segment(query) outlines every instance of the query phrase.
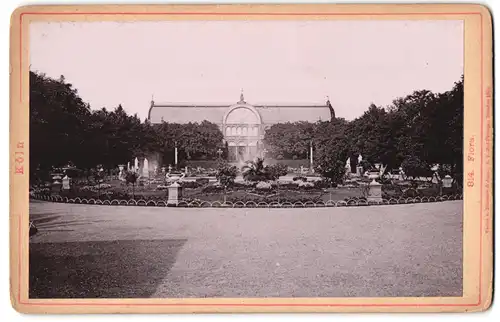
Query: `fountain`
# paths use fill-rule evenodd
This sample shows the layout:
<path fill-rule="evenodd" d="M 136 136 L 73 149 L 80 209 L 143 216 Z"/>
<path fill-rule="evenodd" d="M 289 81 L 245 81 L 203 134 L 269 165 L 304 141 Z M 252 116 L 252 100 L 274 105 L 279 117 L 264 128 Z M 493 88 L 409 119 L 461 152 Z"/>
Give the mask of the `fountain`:
<path fill-rule="evenodd" d="M 149 162 L 147 158 L 145 158 L 143 164 L 142 172 L 142 176 L 146 178 L 149 178 Z"/>
<path fill-rule="evenodd" d="M 134 172 L 138 172 L 139 168 L 139 161 L 137 157 L 136 157 L 134 161 Z"/>

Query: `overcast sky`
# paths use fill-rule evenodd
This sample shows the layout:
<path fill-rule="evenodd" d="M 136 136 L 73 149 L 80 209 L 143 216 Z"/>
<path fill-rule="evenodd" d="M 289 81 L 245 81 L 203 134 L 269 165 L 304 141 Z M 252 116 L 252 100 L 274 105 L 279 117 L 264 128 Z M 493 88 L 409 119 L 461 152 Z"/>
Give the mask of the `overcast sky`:
<path fill-rule="evenodd" d="M 236 103 L 243 88 L 246 101 L 251 104 L 309 103 L 313 104 L 324 103 L 329 95 L 337 116 L 352 119 L 361 115 L 372 102 L 377 105 L 386 106 L 395 98 L 407 95 L 418 89 L 427 89 L 437 92 L 448 91 L 463 73 L 463 21 L 196 21 L 124 23 L 111 22 L 63 23 L 32 23 L 30 29 L 30 58 L 31 70 L 42 72 L 51 77 L 65 76 L 67 81 L 73 84 L 84 101 L 90 103 L 93 109 L 113 108 L 120 104 L 130 113 L 137 113 L 142 119 L 146 118 L 152 96 L 156 102 L 211 103 Z"/>

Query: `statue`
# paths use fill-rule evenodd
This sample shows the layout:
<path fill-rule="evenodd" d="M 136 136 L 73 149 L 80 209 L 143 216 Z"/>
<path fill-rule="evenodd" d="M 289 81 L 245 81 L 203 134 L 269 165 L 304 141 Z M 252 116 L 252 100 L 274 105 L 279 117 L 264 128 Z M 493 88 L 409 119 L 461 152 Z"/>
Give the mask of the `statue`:
<path fill-rule="evenodd" d="M 243 104 L 247 102 L 244 101 L 243 88 L 241 91 L 240 97 L 240 101 L 237 103 L 242 103 Z"/>
<path fill-rule="evenodd" d="M 384 174 L 387 167 L 387 165 L 383 166 L 385 165 L 381 164 L 379 170 L 379 175 L 381 178 Z"/>
<path fill-rule="evenodd" d="M 350 158 L 350 156 L 346 161 L 345 167 L 346 171 L 347 174 L 351 173 L 351 169 Z"/>
<path fill-rule="evenodd" d="M 119 171 L 118 178 L 120 181 L 126 181 L 125 176 L 126 178 L 125 170 L 124 172 L 125 165 L 122 164 L 117 167 L 119 167 Z"/>

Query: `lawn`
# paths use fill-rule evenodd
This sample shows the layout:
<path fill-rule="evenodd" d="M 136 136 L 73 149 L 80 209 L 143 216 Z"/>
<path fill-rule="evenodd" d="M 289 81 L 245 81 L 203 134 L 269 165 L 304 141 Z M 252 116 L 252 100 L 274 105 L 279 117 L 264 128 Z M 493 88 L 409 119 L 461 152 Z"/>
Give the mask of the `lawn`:
<path fill-rule="evenodd" d="M 236 184 L 226 189 L 213 187 L 212 184 L 198 184 L 195 182 L 186 182 L 180 184 L 185 186 L 182 190 L 182 198 L 186 201 L 198 200 L 211 202 L 216 201 L 229 201 L 234 203 L 238 201 L 270 202 L 275 201 L 303 202 L 310 201 L 316 202 L 321 201 L 325 202 L 329 200 L 338 201 L 361 196 L 361 191 L 356 188 L 339 187 L 337 188 L 299 188 L 296 184 L 288 183 L 275 186 L 270 191 L 254 189 L 256 187 L 248 187 L 243 184 Z M 155 200 L 166 200 L 168 197 L 168 191 L 164 183 L 154 183 L 134 186 L 125 184 L 118 180 L 110 180 L 99 186 L 95 185 L 84 185 L 86 184 L 73 185 L 71 191 L 63 191 L 52 194 L 59 194 L 64 197 L 73 198 L 79 197 L 82 198 L 106 199 L 111 200 L 115 199 L 122 200 L 134 199 Z"/>

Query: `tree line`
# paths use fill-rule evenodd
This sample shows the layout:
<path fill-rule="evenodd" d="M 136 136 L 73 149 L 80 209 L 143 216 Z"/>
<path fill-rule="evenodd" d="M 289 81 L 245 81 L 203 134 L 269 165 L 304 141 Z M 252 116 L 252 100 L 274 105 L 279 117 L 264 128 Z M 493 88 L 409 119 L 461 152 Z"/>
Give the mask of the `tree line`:
<path fill-rule="evenodd" d="M 385 108 L 372 104 L 363 115 L 352 121 L 334 117 L 331 121 L 313 123 L 305 122 L 275 124 L 266 131 L 264 141 L 269 156 L 278 159 L 304 159 L 308 157 L 311 141 L 314 147 L 315 163 L 320 173 L 336 182 L 343 176 L 346 159 L 350 157 L 352 168 L 356 166 L 357 155 L 361 154 L 368 164 L 380 163 L 387 165 L 389 169 L 401 166 L 415 175 L 427 175 L 433 163 L 444 165 L 446 170 L 456 177 L 461 176 L 463 164 L 463 76 L 450 91 L 436 94 L 426 90 L 417 91 L 403 98 L 398 98 L 389 106 Z M 110 169 L 142 157 L 155 158 L 159 164 L 174 164 L 174 146 L 178 147 L 179 161 L 215 159 L 220 148 L 227 157 L 227 148 L 223 143 L 223 135 L 218 126 L 209 122 L 181 124 L 170 123 L 150 124 L 148 120 L 141 121 L 137 115 L 128 115 L 121 105 L 109 110 L 105 108 L 94 110 L 80 98 L 76 89 L 62 77 L 54 80 L 40 73 L 30 72 L 30 175 L 50 172 L 52 168 L 71 164 L 81 169 L 90 169 L 99 164 Z"/>
<path fill-rule="evenodd" d="M 319 122 L 315 123 L 303 122 L 275 124 L 265 132 L 264 142 L 271 156 L 277 159 L 307 159 L 311 142 L 316 152 L 315 162 L 321 172 L 333 179 L 343 176 L 346 160 L 350 157 L 352 170 L 356 168 L 358 155 L 362 155 L 365 167 L 378 163 L 385 165 L 390 169 L 402 167 L 408 176 L 430 176 L 433 165 L 440 164 L 442 173 L 452 175 L 460 181 L 462 176 L 463 159 L 463 77 L 455 83 L 451 90 L 443 93 L 436 93 L 426 90 L 417 91 L 405 97 L 394 100 L 392 104 L 385 108 L 372 104 L 363 115 L 350 122 L 340 118 L 327 122 Z"/>
<path fill-rule="evenodd" d="M 115 168 L 120 164 L 125 164 L 133 161 L 135 157 L 141 158 L 145 157 L 157 159 L 160 164 L 174 164 L 174 146 L 178 146 L 179 160 L 194 159 L 214 159 L 219 148 L 225 150 L 223 143 L 223 136 L 217 125 L 209 122 L 181 124 L 166 123 L 160 124 L 152 124 L 147 120 L 142 122 L 137 115 L 128 115 L 121 105 L 109 110 L 105 108 L 94 110 L 80 98 L 76 89 L 62 76 L 58 79 L 52 79 L 43 74 L 30 72 L 30 176 L 47 174 L 54 168 L 60 168 L 69 164 L 83 170 L 92 169 L 101 164 L 105 169 Z"/>

